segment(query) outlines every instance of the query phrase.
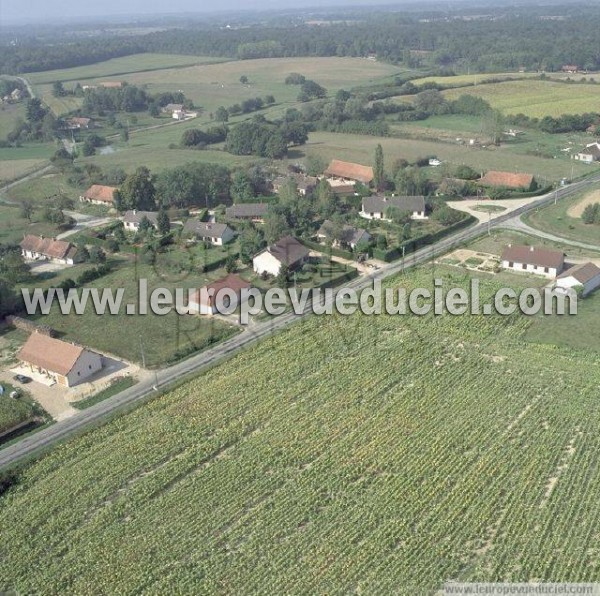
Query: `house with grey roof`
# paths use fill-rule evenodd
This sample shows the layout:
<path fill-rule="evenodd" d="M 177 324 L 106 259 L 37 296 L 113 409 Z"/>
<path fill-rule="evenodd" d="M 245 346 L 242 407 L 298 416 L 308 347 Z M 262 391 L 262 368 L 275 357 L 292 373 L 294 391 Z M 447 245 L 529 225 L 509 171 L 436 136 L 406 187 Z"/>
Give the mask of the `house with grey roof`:
<path fill-rule="evenodd" d="M 255 222 L 263 222 L 268 210 L 268 203 L 239 203 L 226 208 L 226 218 L 248 220 Z"/>
<path fill-rule="evenodd" d="M 158 212 L 133 210 L 128 210 L 123 216 L 122 221 L 123 219 L 124 228 L 129 231 L 137 232 L 138 231 L 143 220 L 146 219 L 151 226 L 156 229 L 158 228 Z"/>
<path fill-rule="evenodd" d="M 230 242 L 234 239 L 235 235 L 234 231 L 226 224 L 210 222 L 202 222 L 196 219 L 188 219 L 184 225 L 183 233 L 196 239 L 205 241 L 216 246 L 222 246 Z"/>
<path fill-rule="evenodd" d="M 363 198 L 362 204 L 362 208 L 359 215 L 366 219 L 375 219 L 391 221 L 388 213 L 391 207 L 410 214 L 411 218 L 417 220 L 427 219 L 425 200 L 424 196 L 393 196 L 389 197 L 381 195 L 375 195 Z"/>
<path fill-rule="evenodd" d="M 296 239 L 290 236 L 285 236 L 253 257 L 253 268 L 256 273 L 260 275 L 264 273 L 275 276 L 279 274 L 282 266 L 286 266 L 290 269 L 301 267 L 308 257 L 310 250 Z"/>
<path fill-rule="evenodd" d="M 331 240 L 334 247 L 339 246 L 348 246 L 354 250 L 358 244 L 370 242 L 372 237 L 364 228 L 358 228 L 345 224 L 341 228 L 340 239 L 334 238 L 336 232 L 334 222 L 329 220 L 325 220 L 316 235 L 317 239 L 321 242 Z"/>

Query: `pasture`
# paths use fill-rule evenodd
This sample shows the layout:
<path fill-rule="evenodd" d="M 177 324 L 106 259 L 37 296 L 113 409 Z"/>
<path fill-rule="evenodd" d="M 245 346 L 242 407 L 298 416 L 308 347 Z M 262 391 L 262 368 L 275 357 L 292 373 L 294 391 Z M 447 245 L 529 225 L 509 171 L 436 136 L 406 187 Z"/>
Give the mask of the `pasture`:
<path fill-rule="evenodd" d="M 327 161 L 336 158 L 364 164 L 372 164 L 376 147 L 379 142 L 383 147 L 387 168 L 391 166 L 396 159 L 402 158 L 412 162 L 419 158 L 435 155 L 440 159 L 455 165 L 466 164 L 478 171 L 499 170 L 527 172 L 535 175 L 539 181 L 545 182 L 558 181 L 563 177 L 570 178 L 572 170 L 575 177 L 591 172 L 589 167 L 564 157 L 553 160 L 533 155 L 517 154 L 512 145 L 504 145 L 500 147 L 472 148 L 452 142 L 443 143 L 439 142 L 387 137 L 386 138 L 325 132 L 318 131 L 310 134 L 308 144 L 290 153 L 290 160 L 312 154 L 319 155 Z"/>
<path fill-rule="evenodd" d="M 524 342 L 520 337 L 530 321 L 523 317 L 355 316 L 314 317 L 298 324 L 137 409 L 64 444 L 23 470 L 14 486 L 1 497 L 0 526 L 4 529 L 0 561 L 0 590 L 24 593 L 169 593 L 330 593 L 433 594 L 446 581 L 595 581 L 600 571 L 596 514 L 600 493 L 600 418 L 597 355 Z M 388 282 L 387 286 L 428 287 L 432 275 L 425 269 Z M 444 273 L 451 286 L 469 281 L 465 273 Z M 482 282 L 484 296 L 500 286 Z"/>
<path fill-rule="evenodd" d="M 545 116 L 557 117 L 563 114 L 573 114 L 600 111 L 600 103 L 598 99 L 600 92 L 600 87 L 593 84 L 570 84 L 547 80 L 536 79 L 477 85 L 472 87 L 450 89 L 442 92 L 447 99 L 457 99 L 460 95 L 467 94 L 480 97 L 488 102 L 494 108 L 507 115 L 512 115 L 521 113 L 531 117 L 543 118 Z"/>

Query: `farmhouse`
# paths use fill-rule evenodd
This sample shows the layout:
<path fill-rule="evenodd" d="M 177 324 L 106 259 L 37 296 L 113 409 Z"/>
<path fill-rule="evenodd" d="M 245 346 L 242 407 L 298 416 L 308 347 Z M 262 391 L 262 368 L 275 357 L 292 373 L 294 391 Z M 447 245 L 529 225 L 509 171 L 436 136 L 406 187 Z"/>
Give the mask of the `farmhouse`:
<path fill-rule="evenodd" d="M 596 142 L 586 145 L 585 149 L 575 155 L 573 159 L 581 161 L 585 163 L 592 163 L 600 160 L 600 143 Z"/>
<path fill-rule="evenodd" d="M 71 130 L 88 129 L 93 126 L 93 122 L 91 118 L 83 117 L 72 117 L 65 120 L 65 125 L 67 129 Z"/>
<path fill-rule="evenodd" d="M 208 242 L 216 246 L 222 246 L 233 240 L 235 235 L 232 229 L 227 224 L 202 222 L 194 219 L 189 219 L 184 226 L 184 234 L 192 235 L 197 238 Z"/>
<path fill-rule="evenodd" d="M 530 174 L 505 172 L 501 171 L 489 171 L 478 181 L 481 186 L 496 187 L 503 187 L 516 190 L 521 189 L 528 191 L 535 190 L 536 186 L 534 176 Z"/>
<path fill-rule="evenodd" d="M 370 242 L 371 236 L 364 228 L 358 228 L 348 225 L 343 225 L 341 229 L 341 238 L 333 240 L 333 246 L 348 246 L 354 250 L 358 244 Z M 316 235 L 320 242 L 332 239 L 335 234 L 335 224 L 329 220 L 325 220 Z"/>
<path fill-rule="evenodd" d="M 141 223 L 145 218 L 155 230 L 158 226 L 158 212 L 130 210 L 125 213 L 123 217 L 123 223 L 126 230 L 138 232 Z"/>
<path fill-rule="evenodd" d="M 253 268 L 256 273 L 260 275 L 264 273 L 275 276 L 279 274 L 282 266 L 286 266 L 290 269 L 299 268 L 306 260 L 310 251 L 296 239 L 290 236 L 285 236 L 275 243 L 257 254 L 253 259 Z"/>
<path fill-rule="evenodd" d="M 234 219 L 249 220 L 255 222 L 263 222 L 268 210 L 268 204 L 264 203 L 240 203 L 227 208 L 226 209 L 226 217 Z"/>
<path fill-rule="evenodd" d="M 226 308 L 230 306 L 232 298 L 231 293 L 236 294 L 238 306 L 241 302 L 241 290 L 250 288 L 251 284 L 235 274 L 230 274 L 225 277 L 214 282 L 196 291 L 190 298 L 188 309 L 189 314 L 212 315 L 218 313 L 217 304 L 221 304 Z"/>
<path fill-rule="evenodd" d="M 114 202 L 114 193 L 117 189 L 116 187 L 100 185 L 93 185 L 80 196 L 81 202 L 88 202 L 93 204 L 106 205 L 112 206 Z"/>
<path fill-rule="evenodd" d="M 575 74 L 579 72 L 579 67 L 576 65 L 570 64 L 569 64 L 561 66 L 561 70 L 564 74 L 565 73 Z"/>
<path fill-rule="evenodd" d="M 180 112 L 184 111 L 184 106 L 185 105 L 181 104 L 170 103 L 166 105 L 160 110 L 164 113 L 167 113 L 172 114 L 175 112 L 179 111 Z"/>
<path fill-rule="evenodd" d="M 559 275 L 556 281 L 555 287 L 558 291 L 571 289 L 576 289 L 581 288 L 583 297 L 587 295 L 599 287 L 600 287 L 600 268 L 591 262 L 586 262 L 575 266 L 571 268 Z"/>
<path fill-rule="evenodd" d="M 45 260 L 60 264 L 73 265 L 75 256 L 77 252 L 76 247 L 69 242 L 52 238 L 45 238 L 44 236 L 26 235 L 20 244 L 22 256 L 28 260 Z"/>
<path fill-rule="evenodd" d="M 509 244 L 503 252 L 501 259 L 503 268 L 517 272 L 525 272 L 537 274 L 550 278 L 555 278 L 561 273 L 564 267 L 564 253 L 547 249 L 531 246 L 522 246 Z"/>
<path fill-rule="evenodd" d="M 426 213 L 425 200 L 424 196 L 407 196 L 387 197 L 380 195 L 375 195 L 363 198 L 362 205 L 362 209 L 358 215 L 366 219 L 377 219 L 391 221 L 387 213 L 390 208 L 394 208 L 404 212 L 409 212 L 412 219 L 418 220 L 427 219 Z"/>
<path fill-rule="evenodd" d="M 359 164 L 337 160 L 333 159 L 324 173 L 332 186 L 339 184 L 354 184 L 358 182 L 366 185 L 370 185 L 374 177 L 373 168 Z"/>
<path fill-rule="evenodd" d="M 318 178 L 299 173 L 291 173 L 286 176 L 281 176 L 274 179 L 272 184 L 274 193 L 278 194 L 285 185 L 291 179 L 295 181 L 298 191 L 301 196 L 305 196 L 314 190 L 318 183 Z"/>
<path fill-rule="evenodd" d="M 40 374 L 60 385 L 71 387 L 85 380 L 100 370 L 103 365 L 101 355 L 79 346 L 39 333 L 32 333 L 17 355 L 19 360 L 34 373 Z"/>
<path fill-rule="evenodd" d="M 100 87 L 108 88 L 119 89 L 123 87 L 123 82 L 119 81 L 104 81 L 99 83 Z"/>

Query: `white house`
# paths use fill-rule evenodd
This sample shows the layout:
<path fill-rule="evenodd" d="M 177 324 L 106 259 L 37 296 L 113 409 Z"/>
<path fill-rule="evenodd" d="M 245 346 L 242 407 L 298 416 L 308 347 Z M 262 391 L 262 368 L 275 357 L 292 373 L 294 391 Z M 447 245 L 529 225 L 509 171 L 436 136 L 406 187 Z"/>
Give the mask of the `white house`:
<path fill-rule="evenodd" d="M 125 213 L 123 217 L 123 223 L 126 230 L 136 232 L 139 230 L 141 222 L 145 219 L 148 221 L 153 228 L 157 229 L 158 225 L 158 212 L 131 210 Z"/>
<path fill-rule="evenodd" d="M 102 369 L 103 364 L 101 355 L 76 345 L 59 340 L 40 333 L 33 333 L 18 353 L 18 359 L 34 373 L 40 374 L 60 385 L 71 387 L 83 381 Z"/>
<path fill-rule="evenodd" d="M 574 155 L 574 159 L 581 161 L 585 163 L 592 163 L 600 160 L 600 143 L 597 142 L 586 145 L 585 149 L 578 153 Z"/>
<path fill-rule="evenodd" d="M 235 236 L 234 232 L 228 225 L 219 223 L 201 222 L 199 220 L 189 219 L 184 226 L 184 234 L 190 234 L 197 238 L 205 241 L 217 246 L 222 246 L 233 240 Z"/>
<path fill-rule="evenodd" d="M 398 196 L 387 197 L 380 195 L 371 196 L 363 198 L 362 205 L 362 209 L 358 215 L 366 219 L 378 219 L 387 221 L 391 221 L 387 213 L 390 208 L 395 208 L 401 211 L 410 213 L 411 218 L 417 220 L 427 219 L 426 213 L 425 198 L 422 196 Z"/>
<path fill-rule="evenodd" d="M 275 276 L 279 274 L 282 266 L 286 266 L 291 269 L 299 267 L 304 263 L 311 251 L 290 235 L 282 238 L 277 242 L 257 254 L 253 259 L 253 268 L 256 273 L 260 275 L 264 273 Z"/>
<path fill-rule="evenodd" d="M 190 298 L 188 306 L 189 312 L 191 314 L 212 315 L 218 312 L 217 304 L 220 298 L 223 302 L 224 306 L 228 307 L 230 303 L 225 292 L 228 291 L 235 293 L 237 297 L 238 304 L 241 304 L 241 290 L 250 288 L 251 284 L 235 274 L 230 274 L 225 277 L 214 282 L 196 291 Z"/>
<path fill-rule="evenodd" d="M 20 244 L 21 252 L 22 256 L 27 260 L 43 260 L 66 265 L 73 265 L 77 250 L 75 246 L 69 242 L 52 238 L 47 238 L 43 236 L 26 235 Z"/>
<path fill-rule="evenodd" d="M 504 250 L 501 257 L 502 268 L 523 273 L 531 273 L 554 279 L 561 273 L 564 267 L 564 253 L 547 249 L 531 246 L 522 246 L 509 244 Z"/>
<path fill-rule="evenodd" d="M 600 268 L 590 261 L 573 267 L 560 274 L 556 280 L 555 288 L 559 291 L 564 290 L 581 288 L 583 297 L 592 292 L 600 286 Z"/>
<path fill-rule="evenodd" d="M 333 246 L 346 245 L 353 249 L 355 249 L 358 244 L 370 242 L 371 236 L 364 228 L 358 228 L 348 225 L 343 225 L 341 232 L 342 239 L 333 241 Z M 316 235 L 317 239 L 322 242 L 332 238 L 332 234 L 335 227 L 335 224 L 329 220 L 325 220 Z"/>

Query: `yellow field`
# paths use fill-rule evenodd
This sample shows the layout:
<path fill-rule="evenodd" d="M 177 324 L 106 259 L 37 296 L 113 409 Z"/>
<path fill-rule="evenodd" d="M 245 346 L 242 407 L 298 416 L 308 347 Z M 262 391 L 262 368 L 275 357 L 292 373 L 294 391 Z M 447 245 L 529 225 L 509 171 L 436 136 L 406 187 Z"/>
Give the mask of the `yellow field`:
<path fill-rule="evenodd" d="M 538 73 L 522 73 L 514 72 L 512 73 L 483 73 L 452 76 L 431 76 L 413 80 L 411 82 L 417 85 L 433 82 L 449 87 L 460 85 L 471 84 L 475 85 L 485 80 L 494 79 L 526 78 L 536 76 Z"/>
<path fill-rule="evenodd" d="M 572 85 L 550 81 L 532 80 L 524 80 L 482 85 L 457 89 L 450 89 L 442 93 L 449 99 L 455 99 L 464 94 L 474 95 L 480 97 L 489 102 L 492 107 L 498 109 L 506 114 L 515 114 L 522 113 L 530 117 L 559 116 L 563 114 L 573 114 L 589 112 L 600 112 L 600 86 L 589 84 L 582 84 Z"/>

